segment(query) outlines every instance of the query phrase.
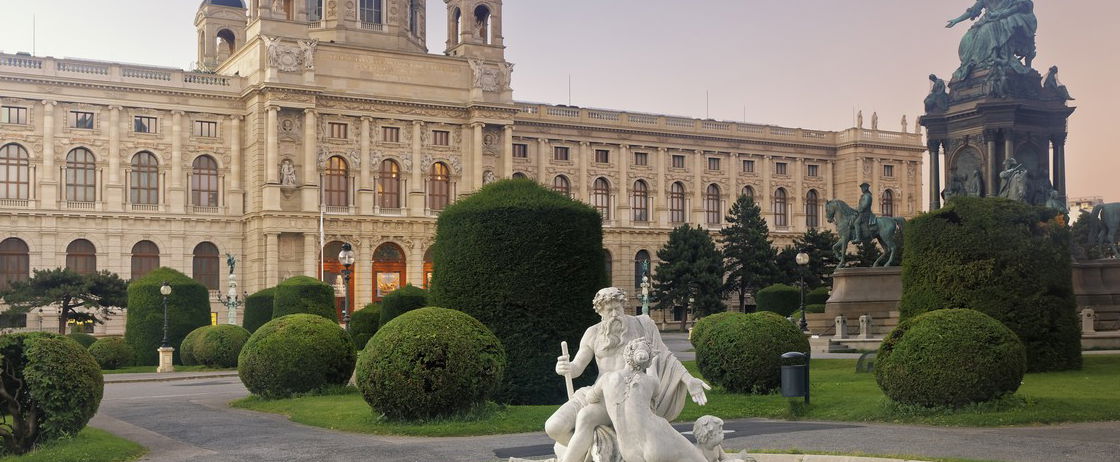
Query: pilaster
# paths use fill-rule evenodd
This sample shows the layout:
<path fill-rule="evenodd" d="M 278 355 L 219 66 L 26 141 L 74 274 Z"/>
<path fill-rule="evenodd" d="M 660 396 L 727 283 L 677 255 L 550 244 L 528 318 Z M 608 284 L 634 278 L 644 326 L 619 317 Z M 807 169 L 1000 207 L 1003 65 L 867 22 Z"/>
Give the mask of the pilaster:
<path fill-rule="evenodd" d="M 229 170 L 231 179 L 226 204 L 231 215 L 239 216 L 244 214 L 244 191 L 242 181 L 242 167 L 243 157 L 241 139 L 241 122 L 243 117 L 239 115 L 229 116 L 230 130 L 230 161 Z"/>
<path fill-rule="evenodd" d="M 423 171 L 421 135 L 425 124 L 421 121 L 413 121 L 412 126 L 412 148 L 411 146 L 412 165 L 410 187 L 408 204 L 410 209 L 409 216 L 424 216 L 426 207 L 425 194 L 426 186 L 423 180 L 425 172 Z"/>
<path fill-rule="evenodd" d="M 186 189 L 183 183 L 184 176 L 183 167 L 184 160 L 183 155 L 183 111 L 173 111 L 172 122 L 171 144 L 172 144 L 170 177 L 167 200 L 168 210 L 172 213 L 184 213 L 187 201 Z"/>
<path fill-rule="evenodd" d="M 319 186 L 318 143 L 317 112 L 312 109 L 304 109 L 304 116 L 303 155 L 302 164 L 301 209 L 306 212 L 317 212 L 321 205 Z M 278 162 L 271 167 L 273 172 L 278 172 Z"/>
<path fill-rule="evenodd" d="M 281 194 L 279 186 L 279 151 L 278 128 L 278 113 L 280 108 L 276 106 L 268 106 L 265 131 L 265 154 L 264 173 L 265 183 L 262 187 L 262 210 L 279 210 Z"/>
<path fill-rule="evenodd" d="M 661 227 L 667 227 L 669 223 L 667 196 L 669 189 L 666 175 L 667 149 L 663 147 L 658 147 L 656 156 L 657 182 L 656 186 L 652 188 L 653 194 L 652 199 L 654 217 L 650 220 L 656 223 Z"/>
<path fill-rule="evenodd" d="M 572 180 L 573 190 L 573 196 L 587 203 L 590 203 L 590 194 L 589 189 L 591 181 L 588 174 L 588 169 L 590 144 L 586 141 L 580 141 L 577 155 L 578 169 L 578 179 Z"/>
<path fill-rule="evenodd" d="M 120 114 L 122 108 L 118 106 L 110 106 L 108 130 L 109 141 L 108 162 L 108 181 L 104 188 L 103 199 L 107 211 L 118 212 L 123 210 L 124 198 L 124 192 L 120 174 L 122 170 L 120 165 L 121 153 L 120 145 L 122 129 Z"/>
<path fill-rule="evenodd" d="M 362 117 L 360 120 L 360 158 L 361 160 L 359 182 L 357 192 L 357 199 L 356 203 L 359 214 L 366 213 L 374 208 L 374 195 L 371 180 L 371 170 L 376 167 L 370 162 L 372 117 Z"/>
<path fill-rule="evenodd" d="M 501 178 L 511 178 L 514 172 L 513 153 L 513 125 L 505 125 L 503 128 L 503 145 L 502 168 Z"/>
<path fill-rule="evenodd" d="M 58 181 L 56 176 L 55 157 L 55 115 L 57 103 L 53 101 L 42 101 L 43 111 L 43 132 L 42 167 L 38 183 L 39 189 L 37 196 L 39 208 L 47 209 L 58 209 Z"/>
<path fill-rule="evenodd" d="M 704 150 L 696 150 L 691 167 L 692 169 L 693 184 L 689 206 L 691 221 L 692 223 L 706 225 L 704 193 L 705 195 L 707 186 L 703 182 L 702 174 L 705 168 L 706 157 Z"/>

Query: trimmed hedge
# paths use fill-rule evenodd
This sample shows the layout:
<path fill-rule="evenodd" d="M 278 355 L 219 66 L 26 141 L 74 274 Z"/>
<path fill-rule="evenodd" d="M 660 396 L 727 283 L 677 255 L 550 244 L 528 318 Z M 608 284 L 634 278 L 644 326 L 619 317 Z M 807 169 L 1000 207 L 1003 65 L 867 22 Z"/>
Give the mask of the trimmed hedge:
<path fill-rule="evenodd" d="M 74 340 L 80 344 L 84 348 L 88 349 L 91 345 L 97 341 L 97 338 L 89 334 L 76 332 L 71 333 L 66 335 L 66 337 Z"/>
<path fill-rule="evenodd" d="M 346 332 L 334 322 L 313 314 L 295 314 L 274 319 L 262 326 L 251 335 L 241 350 L 238 360 L 239 377 L 251 393 L 270 399 L 285 398 L 297 393 L 305 393 L 331 385 L 343 385 L 347 383 L 354 369 L 356 353 L 352 340 Z"/>
<path fill-rule="evenodd" d="M 826 286 L 822 286 L 809 291 L 805 296 L 805 301 L 806 305 L 825 305 L 830 295 L 830 288 Z M 813 312 L 811 309 L 809 312 Z"/>
<path fill-rule="evenodd" d="M 186 335 L 196 328 L 210 324 L 210 313 L 209 292 L 206 287 L 189 277 L 173 269 L 161 267 L 140 278 L 129 283 L 128 290 L 128 308 L 126 312 L 126 322 L 125 341 L 133 348 L 137 365 L 156 365 L 158 361 L 158 352 L 163 336 L 163 297 L 160 293 L 161 284 L 166 281 L 171 285 L 172 291 L 167 298 L 168 308 L 169 344 L 175 348 L 174 361 L 180 362 L 181 343 Z"/>
<path fill-rule="evenodd" d="M 238 356 L 243 346 L 250 337 L 250 333 L 242 327 L 228 324 L 205 326 L 192 345 L 195 359 L 201 365 L 216 368 L 232 368 L 237 366 Z"/>
<path fill-rule="evenodd" d="M 211 327 L 210 325 L 206 325 L 193 330 L 185 336 L 178 351 L 180 357 L 181 365 L 190 366 L 198 365 L 199 363 L 195 355 L 195 349 L 196 341 L 207 328 Z"/>
<path fill-rule="evenodd" d="M 798 288 L 782 284 L 774 284 L 758 291 L 756 295 L 756 303 L 759 310 L 776 313 L 784 317 L 788 316 L 794 311 L 799 309 L 801 300 L 801 296 Z"/>
<path fill-rule="evenodd" d="M 96 413 L 103 395 L 103 378 L 98 364 L 90 354 L 76 342 L 55 334 L 35 332 L 0 335 L 0 370 L 5 371 L 0 377 L 6 393 L 0 399 L 0 409 L 4 410 L 11 435 L 0 440 L 0 454 L 22 454 L 42 443 L 59 438 L 76 435 Z"/>
<path fill-rule="evenodd" d="M 245 302 L 245 309 L 243 317 L 243 327 L 251 333 L 255 332 L 259 327 L 272 319 L 274 303 L 274 294 L 275 288 L 267 288 L 246 297 Z"/>
<path fill-rule="evenodd" d="M 356 383 L 366 402 L 376 411 L 391 419 L 414 420 L 448 416 L 471 408 L 486 401 L 500 384 L 506 365 L 506 355 L 500 341 L 481 323 L 463 312 L 435 307 L 428 307 L 405 313 L 382 327 L 369 342 L 359 358 L 356 371 Z"/>
<path fill-rule="evenodd" d="M 483 323 L 502 341 L 511 367 L 504 376 L 503 383 L 495 397 L 496 401 L 517 404 L 554 404 L 566 401 L 564 388 L 554 370 L 560 342 L 578 345 L 584 331 L 599 320 L 591 305 L 595 292 L 607 285 L 607 275 L 602 260 L 602 220 L 598 212 L 589 206 L 543 187 L 530 179 L 500 180 L 482 187 L 478 192 L 449 206 L 440 213 L 432 255 L 434 264 L 432 304 L 461 310 Z M 590 384 L 596 374 L 588 370 L 580 382 Z"/>
<path fill-rule="evenodd" d="M 385 295 L 381 302 L 379 325 L 385 325 L 395 318 L 409 311 L 428 306 L 429 295 L 426 290 L 408 284 Z"/>
<path fill-rule="evenodd" d="M 134 353 L 122 337 L 107 337 L 96 340 L 87 350 L 103 370 L 113 370 L 131 365 L 134 357 Z"/>
<path fill-rule="evenodd" d="M 282 282 L 274 288 L 272 319 L 293 314 L 305 313 L 321 316 L 337 323 L 338 319 L 333 288 L 325 283 L 314 278 L 306 276 L 295 276 Z"/>
<path fill-rule="evenodd" d="M 380 325 L 380 319 L 381 305 L 376 303 L 372 303 L 365 306 L 364 308 L 353 313 L 351 317 L 350 328 L 350 333 L 354 340 L 356 348 L 360 350 L 364 348 L 372 336 L 378 331 Z"/>
<path fill-rule="evenodd" d="M 884 339 L 876 357 L 875 372 L 878 385 L 892 400 L 902 403 L 931 407 L 940 406 L 957 407 L 971 403 L 988 401 L 1016 391 L 1020 385 L 1027 368 L 1027 359 L 1024 346 L 1013 332 L 998 321 L 980 312 L 966 309 L 947 309 L 928 312 L 904 321 Z"/>
<path fill-rule="evenodd" d="M 780 385 L 780 355 L 792 351 L 809 352 L 809 341 L 795 326 L 782 316 L 771 312 L 760 312 L 748 314 L 728 312 L 706 317 L 698 321 L 693 331 L 692 342 L 696 352 L 697 366 L 705 378 L 729 391 L 737 393 L 768 393 Z"/>
<path fill-rule="evenodd" d="M 1056 211 L 1005 199 L 958 197 L 940 209 L 908 221 L 905 242 L 906 251 L 903 261 L 903 292 L 900 308 L 902 321 L 930 311 L 951 308 L 975 309 L 995 318 L 1016 333 L 1026 348 L 1029 372 L 1081 368 L 1080 332 L 1073 293 L 1069 229 L 1055 219 Z"/>

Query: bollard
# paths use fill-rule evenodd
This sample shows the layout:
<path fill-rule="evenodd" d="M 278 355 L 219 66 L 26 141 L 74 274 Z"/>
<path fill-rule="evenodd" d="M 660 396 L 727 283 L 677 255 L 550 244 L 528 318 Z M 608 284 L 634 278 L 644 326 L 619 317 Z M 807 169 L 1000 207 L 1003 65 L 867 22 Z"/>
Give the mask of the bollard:
<path fill-rule="evenodd" d="M 846 318 L 842 315 L 836 317 L 834 321 L 835 329 L 835 334 L 834 338 L 841 339 L 847 339 L 848 337 Z"/>
<path fill-rule="evenodd" d="M 788 352 L 781 355 L 781 359 L 804 359 L 804 365 L 781 365 L 781 391 L 783 397 L 796 397 L 803 396 L 805 404 L 808 405 L 810 401 L 809 376 L 810 358 L 810 354 L 795 352 Z"/>
<path fill-rule="evenodd" d="M 1095 311 L 1090 308 L 1086 308 L 1081 311 L 1082 327 L 1082 333 L 1095 333 Z"/>
<path fill-rule="evenodd" d="M 860 324 L 860 330 L 859 339 L 868 339 L 872 338 L 872 318 L 869 314 L 865 314 L 860 316 L 859 320 Z"/>

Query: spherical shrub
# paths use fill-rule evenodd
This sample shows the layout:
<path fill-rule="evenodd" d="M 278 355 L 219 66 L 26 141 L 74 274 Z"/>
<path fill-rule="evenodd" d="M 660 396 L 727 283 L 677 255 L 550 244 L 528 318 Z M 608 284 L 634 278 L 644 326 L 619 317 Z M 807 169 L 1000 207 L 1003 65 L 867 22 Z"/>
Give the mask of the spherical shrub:
<path fill-rule="evenodd" d="M 268 288 L 249 295 L 245 300 L 245 309 L 243 317 L 243 327 L 251 333 L 256 331 L 259 327 L 272 319 L 274 304 L 274 292 L 275 288 Z"/>
<path fill-rule="evenodd" d="M 331 385 L 343 385 L 348 381 L 354 369 L 356 354 L 351 338 L 341 327 L 321 316 L 306 314 L 295 314 L 274 319 L 262 326 L 248 338 L 238 358 L 238 370 L 240 378 L 250 392 L 269 399 L 289 397 L 293 394 L 309 392 Z"/>
<path fill-rule="evenodd" d="M 103 392 L 103 379 L 97 363 L 87 350 L 75 342 L 58 335 L 43 333 L 18 333 L 0 336 L 0 380 L 6 393 L 0 395 L 0 409 L 4 410 L 11 435 L 0 439 L 0 453 L 23 454 L 39 444 L 58 438 L 77 434 L 97 411 Z"/>
<path fill-rule="evenodd" d="M 406 312 L 428 306 L 428 291 L 408 284 L 385 295 L 381 303 L 380 316 L 379 325 L 385 325 L 395 318 Z"/>
<path fill-rule="evenodd" d="M 731 392 L 744 393 L 767 393 L 780 385 L 780 356 L 784 353 L 794 351 L 806 353 L 810 350 L 808 340 L 795 326 L 782 316 L 771 312 L 758 312 L 749 314 L 737 313 L 724 313 L 704 318 L 698 321 L 694 329 L 692 342 L 695 348 L 698 368 L 705 378 Z"/>
<path fill-rule="evenodd" d="M 292 314 L 306 313 L 321 316 L 331 321 L 338 322 L 333 288 L 320 280 L 305 276 L 295 276 L 284 281 L 275 287 L 273 295 L 273 309 L 272 318 L 276 318 Z"/>
<path fill-rule="evenodd" d="M 376 303 L 367 304 L 363 309 L 357 311 L 351 316 L 350 329 L 351 336 L 353 337 L 356 348 L 360 350 L 364 348 L 369 339 L 375 334 L 380 325 L 380 315 L 381 305 Z"/>
<path fill-rule="evenodd" d="M 173 290 L 167 298 L 168 337 L 170 346 L 175 348 L 174 361 L 180 362 L 181 343 L 187 334 L 198 327 L 210 324 L 210 295 L 207 288 L 193 279 L 173 269 L 163 267 L 152 271 L 143 277 L 132 281 L 128 287 L 128 305 L 126 313 L 125 341 L 133 348 L 137 365 L 156 365 L 158 361 L 158 349 L 162 343 L 164 322 L 163 313 L 163 297 L 160 293 L 161 283 L 168 282 Z"/>
<path fill-rule="evenodd" d="M 794 311 L 798 309 L 801 301 L 799 289 L 795 287 L 782 284 L 775 284 L 759 290 L 756 295 L 756 302 L 759 310 L 776 313 L 784 317 L 789 315 Z"/>
<path fill-rule="evenodd" d="M 247 330 L 239 326 L 227 324 L 206 326 L 193 342 L 193 353 L 196 361 L 201 365 L 217 368 L 232 368 L 237 366 L 238 356 L 243 346 L 251 335 Z"/>
<path fill-rule="evenodd" d="M 186 335 L 180 345 L 178 352 L 180 357 L 181 365 L 190 366 L 198 365 L 199 363 L 195 355 L 195 347 L 196 341 L 207 328 L 211 327 L 210 325 L 206 325 L 197 328 Z"/>
<path fill-rule="evenodd" d="M 902 322 L 884 340 L 877 355 L 875 369 L 877 382 L 884 393 L 894 401 L 930 407 L 939 406 L 956 407 L 970 403 L 987 401 L 1017 391 L 1027 367 L 1025 347 L 1013 332 L 995 319 L 978 311 L 963 309 L 945 309 L 932 311 Z"/>
<path fill-rule="evenodd" d="M 134 358 L 134 354 L 131 348 L 121 337 L 107 337 L 96 340 L 88 349 L 89 352 L 103 370 L 112 370 L 131 365 Z"/>
<path fill-rule="evenodd" d="M 806 305 L 825 305 L 830 295 L 830 288 L 826 286 L 821 286 L 805 294 L 805 301 Z"/>
<path fill-rule="evenodd" d="M 406 313 L 382 327 L 369 342 L 359 358 L 356 376 L 357 385 L 367 403 L 375 410 L 392 419 L 411 420 L 450 415 L 486 401 L 500 384 L 506 365 L 505 351 L 497 337 L 478 321 L 463 312 L 441 308 L 428 307 Z"/>
<path fill-rule="evenodd" d="M 96 342 L 97 338 L 89 334 L 76 332 L 71 333 L 66 335 L 66 337 L 74 340 L 87 349 L 95 342 Z"/>

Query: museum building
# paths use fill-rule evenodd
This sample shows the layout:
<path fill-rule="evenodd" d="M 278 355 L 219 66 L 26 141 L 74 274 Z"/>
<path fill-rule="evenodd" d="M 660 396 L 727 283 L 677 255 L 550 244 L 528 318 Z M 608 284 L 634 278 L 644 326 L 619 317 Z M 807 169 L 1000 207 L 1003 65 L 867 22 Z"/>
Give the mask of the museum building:
<path fill-rule="evenodd" d="M 505 60 L 500 0 L 448 0 L 447 50 L 431 55 L 426 46 L 424 0 L 250 0 L 205 0 L 197 11 L 198 70 L 0 53 L 0 288 L 29 277 L 32 269 L 67 267 L 80 271 L 111 270 L 128 280 L 164 265 L 180 270 L 216 291 L 225 289 L 223 254 L 237 255 L 240 286 L 250 294 L 294 275 L 315 275 L 333 284 L 341 268 L 336 259 L 341 242 L 352 243 L 358 258 L 349 290 L 358 308 L 403 284 L 427 285 L 432 272 L 430 249 L 439 212 L 451 202 L 498 178 L 530 178 L 601 211 L 612 283 L 636 294 L 643 261 L 652 260 L 672 228 L 688 222 L 717 232 L 737 195 L 750 194 L 759 203 L 776 242 L 782 246 L 811 227 L 825 227 L 824 201 L 836 197 L 854 205 L 863 181 L 873 186 L 876 214 L 910 217 L 921 210 L 924 142 L 916 130 L 881 130 L 875 115 L 869 128 L 826 131 L 522 102 L 513 99 L 513 64 Z M 226 310 L 214 301 L 214 313 Z"/>

